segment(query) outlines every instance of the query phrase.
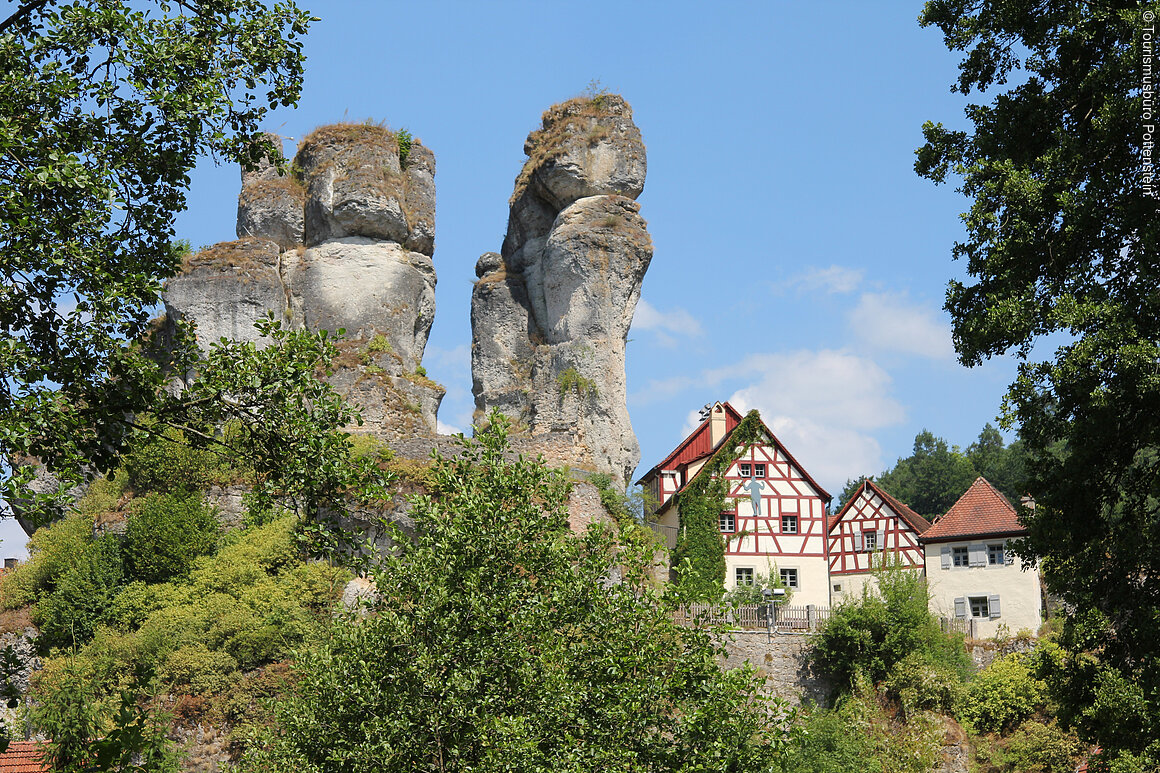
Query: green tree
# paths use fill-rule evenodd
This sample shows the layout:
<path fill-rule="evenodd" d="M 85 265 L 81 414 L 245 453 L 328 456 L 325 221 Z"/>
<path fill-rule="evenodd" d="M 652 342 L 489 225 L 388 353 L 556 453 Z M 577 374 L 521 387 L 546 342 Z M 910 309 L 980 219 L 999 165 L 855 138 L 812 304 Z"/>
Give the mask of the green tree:
<path fill-rule="evenodd" d="M 217 544 L 219 525 L 212 511 L 198 494 L 193 495 L 182 491 L 172 494 L 152 494 L 138 501 L 129 520 L 122 549 L 126 574 L 129 579 L 157 583 L 188 572 L 198 556 L 211 553 Z"/>
<path fill-rule="evenodd" d="M 649 584 L 650 551 L 618 546 L 609 530 L 596 526 L 577 536 L 567 528 L 567 480 L 537 462 L 507 457 L 507 420 L 495 413 L 488 429 L 453 458 L 437 457 L 432 475 L 433 494 L 411 501 L 418 537 L 402 551 L 386 555 L 374 575 L 379 595 L 368 616 L 337 620 L 326 642 L 299 655 L 296 684 L 277 709 L 280 727 L 248 752 L 243 771 L 463 770 L 488 771 L 767 771 L 784 747 L 784 705 L 759 693 L 759 677 L 751 670 L 721 671 L 712 632 L 675 626 L 670 602 Z"/>
<path fill-rule="evenodd" d="M 950 448 L 945 440 L 925 429 L 915 437 L 912 455 L 897 462 L 894 468 L 882 474 L 877 481 L 886 491 L 925 517 L 936 518 L 944 514 L 969 487 L 977 475 L 968 460 L 957 447 Z"/>
<path fill-rule="evenodd" d="M 909 656 L 917 654 L 923 661 L 953 670 L 965 679 L 971 667 L 960 637 L 944 635 L 929 609 L 929 597 L 925 578 L 913 571 L 894 566 L 875 572 L 876 585 L 865 587 L 862 597 L 839 604 L 816 639 L 811 657 L 816 667 L 840 689 L 851 688 L 860 674 L 875 682 L 885 679 L 897 665 Z"/>
<path fill-rule="evenodd" d="M 1157 3 L 1122 0 L 1035 2 L 1028 0 L 939 0 L 927 3 L 919 22 L 939 27 L 950 50 L 964 52 L 954 91 L 986 93 L 989 102 L 966 107 L 971 129 L 962 132 L 929 122 L 923 127 L 927 143 L 917 151 L 916 171 L 938 183 L 955 174 L 972 205 L 964 217 L 967 236 L 952 249 L 971 278 L 950 283 L 947 296 L 959 358 L 967 366 L 1009 351 L 1021 360 L 1018 377 L 1007 395 L 1006 421 L 1018 425 L 1030 459 L 1028 488 L 1037 505 L 1023 516 L 1031 534 L 1017 550 L 1028 559 L 1040 559 L 1047 585 L 1077 611 L 1063 639 L 1071 650 L 1092 649 L 1143 696 L 1148 730 L 1125 742 L 1113 726 L 1092 726 L 1086 740 L 1098 741 L 1109 754 L 1143 754 L 1151 742 L 1152 767 L 1160 762 L 1160 632 L 1160 292 L 1160 221 L 1149 137 L 1155 105 L 1141 88 L 1151 61 Z M 1034 344 L 1054 333 L 1054 352 L 1044 360 Z"/>
<path fill-rule="evenodd" d="M 153 401 L 164 375 L 135 343 L 145 335 L 164 280 L 177 270 L 181 255 L 171 247 L 174 215 L 185 208 L 190 169 L 205 154 L 253 163 L 271 147 L 255 141 L 268 109 L 297 102 L 302 80 L 302 37 L 311 18 L 288 1 L 269 7 L 259 0 L 207 0 L 200 2 L 104 0 L 29 0 L 9 4 L 10 16 L 0 22 L 0 272 L 4 286 L 0 306 L 0 459 L 38 458 L 61 478 L 78 481 L 85 469 L 111 470 L 131 431 L 126 419 Z M 31 470 L 18 467 L 4 472 L 0 501 L 25 500 L 24 509 L 50 504 L 26 489 Z"/>
<path fill-rule="evenodd" d="M 1022 440 L 1016 440 L 1011 445 L 1006 446 L 998 429 L 988 423 L 981 432 L 978 439 L 967 448 L 966 457 L 978 475 L 984 477 L 1016 506 L 1027 492 L 1026 454 Z"/>

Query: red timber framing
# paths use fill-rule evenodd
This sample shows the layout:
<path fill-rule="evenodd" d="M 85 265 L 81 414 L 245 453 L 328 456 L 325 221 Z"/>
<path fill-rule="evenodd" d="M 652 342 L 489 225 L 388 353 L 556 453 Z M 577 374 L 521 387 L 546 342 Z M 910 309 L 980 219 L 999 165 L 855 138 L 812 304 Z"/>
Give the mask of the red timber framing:
<path fill-rule="evenodd" d="M 734 531 L 724 533 L 726 555 L 732 557 L 761 557 L 754 565 L 774 564 L 781 558 L 807 557 L 824 561 L 827 556 L 827 507 L 831 498 L 801 466 L 765 424 L 760 424 L 762 440 L 743 447 L 723 475 L 729 482 L 726 513 L 733 514 Z M 675 529 L 678 520 L 671 506 L 673 496 L 693 479 L 716 450 L 727 443 L 743 416 L 728 403 L 719 402 L 707 407 L 707 416 L 678 447 L 637 482 L 649 489 L 658 502 L 656 513 L 661 524 Z M 740 465 L 748 465 L 748 473 L 743 475 Z"/>
<path fill-rule="evenodd" d="M 931 526 L 927 520 L 891 496 L 870 480 L 866 480 L 859 489 L 830 520 L 828 545 L 829 571 L 832 577 L 855 574 L 864 574 L 883 565 L 884 559 L 906 568 L 922 569 L 924 565 L 924 552 L 917 538 Z"/>

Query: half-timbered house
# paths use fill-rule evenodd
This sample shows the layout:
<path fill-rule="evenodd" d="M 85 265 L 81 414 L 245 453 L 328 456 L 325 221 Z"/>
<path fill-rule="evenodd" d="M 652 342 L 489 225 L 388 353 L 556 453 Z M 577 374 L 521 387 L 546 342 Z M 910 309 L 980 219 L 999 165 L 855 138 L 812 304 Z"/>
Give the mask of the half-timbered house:
<path fill-rule="evenodd" d="M 774 575 L 794 591 L 793 604 L 826 606 L 829 602 L 829 582 L 827 572 L 827 509 L 831 496 L 812 478 L 754 412 L 743 418 L 729 403 L 717 402 L 703 410 L 701 422 L 669 455 L 639 480 L 657 503 L 654 517 L 659 528 L 674 536 L 681 527 L 675 496 L 704 472 L 706 464 L 714 458 L 713 468 L 727 481 L 726 504 L 719 517 L 719 531 L 725 544 L 726 588 L 752 583 L 757 575 Z M 738 428 L 751 419 L 757 424 L 744 434 L 753 440 L 738 441 Z M 716 460 L 717 453 L 727 454 L 728 459 Z"/>
<path fill-rule="evenodd" d="M 874 582 L 873 571 L 889 565 L 920 572 L 924 570 L 924 553 L 918 537 L 932 526 L 927 520 L 890 495 L 873 481 L 868 478 L 830 520 L 828 546 L 831 601 L 835 604 L 845 598 L 860 596 L 865 586 Z"/>

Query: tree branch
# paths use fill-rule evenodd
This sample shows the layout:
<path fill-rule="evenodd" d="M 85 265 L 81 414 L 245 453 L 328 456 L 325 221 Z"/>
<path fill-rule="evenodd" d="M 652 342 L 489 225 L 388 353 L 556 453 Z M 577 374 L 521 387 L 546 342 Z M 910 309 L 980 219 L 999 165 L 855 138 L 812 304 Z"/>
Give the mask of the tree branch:
<path fill-rule="evenodd" d="M 34 12 L 40 10 L 51 1 L 49 0 L 32 0 L 23 5 L 14 13 L 0 24 L 0 34 L 6 33 L 9 29 Z"/>

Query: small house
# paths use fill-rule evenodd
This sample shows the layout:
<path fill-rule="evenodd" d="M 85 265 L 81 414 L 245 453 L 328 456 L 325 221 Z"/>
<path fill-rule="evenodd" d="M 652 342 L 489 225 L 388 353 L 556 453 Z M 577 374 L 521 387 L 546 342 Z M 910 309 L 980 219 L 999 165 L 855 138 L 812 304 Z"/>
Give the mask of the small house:
<path fill-rule="evenodd" d="M 828 532 L 828 545 L 831 603 L 835 604 L 846 598 L 858 598 L 866 585 L 874 582 L 873 571 L 890 565 L 923 573 L 926 558 L 918 537 L 932 526 L 927 520 L 890 495 L 872 480 L 867 479 L 830 520 Z"/>
<path fill-rule="evenodd" d="M 924 547 L 926 573 L 931 597 L 931 609 L 934 614 L 972 621 L 972 633 L 977 638 L 995 637 L 1003 626 L 1011 634 L 1025 629 L 1035 633 L 1041 625 L 1043 608 L 1039 574 L 1037 566 L 1023 567 L 1010 551 L 1010 541 L 1027 535 L 1028 531 L 1018 520 L 1015 507 L 984 478 L 979 477 L 946 514 L 920 535 L 919 539 Z"/>

